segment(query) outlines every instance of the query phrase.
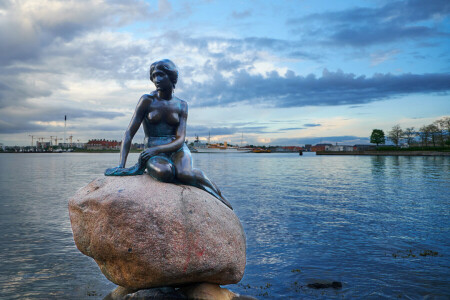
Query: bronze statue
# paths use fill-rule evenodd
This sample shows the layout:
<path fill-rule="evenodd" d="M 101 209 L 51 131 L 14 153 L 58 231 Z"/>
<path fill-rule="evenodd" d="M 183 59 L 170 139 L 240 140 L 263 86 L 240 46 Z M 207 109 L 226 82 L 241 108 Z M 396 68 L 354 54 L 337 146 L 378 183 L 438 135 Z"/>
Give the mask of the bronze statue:
<path fill-rule="evenodd" d="M 105 176 L 118 176 L 141 175 L 146 169 L 149 175 L 158 180 L 165 182 L 177 182 L 198 187 L 208 192 L 232 209 L 231 205 L 223 195 L 220 190 L 201 170 L 193 168 L 191 153 L 185 143 L 188 108 L 187 103 L 173 95 L 178 76 L 178 70 L 175 64 L 167 58 L 153 63 L 150 67 L 150 80 L 155 84 L 156 90 L 141 97 L 138 103 L 134 114 L 123 138 L 120 155 L 120 162 L 118 167 L 110 168 L 105 171 Z M 133 138 L 142 123 L 145 134 L 145 143 L 146 149 L 141 153 L 137 164 L 129 168 L 124 168 Z"/>

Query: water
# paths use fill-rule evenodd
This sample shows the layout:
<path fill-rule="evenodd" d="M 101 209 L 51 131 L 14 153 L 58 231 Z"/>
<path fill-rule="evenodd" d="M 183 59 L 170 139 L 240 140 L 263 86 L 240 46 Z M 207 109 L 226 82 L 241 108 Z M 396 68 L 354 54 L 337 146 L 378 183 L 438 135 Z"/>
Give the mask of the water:
<path fill-rule="evenodd" d="M 234 292 L 255 296 L 260 299 L 330 299 L 355 298 L 366 299 L 393 298 L 420 299 L 427 297 L 434 299 L 448 299 L 450 295 L 450 157 L 322 156 L 272 153 L 268 154 L 194 154 L 195 166 L 201 168 L 219 185 L 230 200 L 245 229 L 247 237 L 247 264 L 244 278 L 239 284 L 226 286 Z M 78 251 L 73 242 L 67 206 L 68 199 L 79 188 L 98 176 L 107 168 L 117 164 L 118 154 L 61 153 L 57 154 L 0 154 L 0 299 L 102 299 L 116 286 L 104 278 L 94 261 Z M 305 285 L 317 282 L 341 281 L 343 285 L 342 289 L 313 290 Z M 130 154 L 129 163 L 137 161 L 137 154 Z"/>

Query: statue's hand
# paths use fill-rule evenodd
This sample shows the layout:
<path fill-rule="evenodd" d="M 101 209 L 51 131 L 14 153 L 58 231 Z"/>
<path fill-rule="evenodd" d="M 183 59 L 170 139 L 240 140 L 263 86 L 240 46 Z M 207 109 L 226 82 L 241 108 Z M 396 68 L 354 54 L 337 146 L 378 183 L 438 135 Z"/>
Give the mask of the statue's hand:
<path fill-rule="evenodd" d="M 138 163 L 133 166 L 128 168 L 116 167 L 105 170 L 105 176 L 128 176 L 141 175 L 144 173 L 145 169 L 145 164 L 142 164 L 141 160 L 139 159 Z"/>
<path fill-rule="evenodd" d="M 154 148 L 149 148 L 145 150 L 140 154 L 140 158 L 139 158 L 144 164 L 152 157 L 158 154 L 155 150 Z"/>
<path fill-rule="evenodd" d="M 105 170 L 105 176 L 120 176 L 124 173 L 126 169 L 124 168 L 119 167 L 115 167 L 113 168 L 109 168 Z"/>

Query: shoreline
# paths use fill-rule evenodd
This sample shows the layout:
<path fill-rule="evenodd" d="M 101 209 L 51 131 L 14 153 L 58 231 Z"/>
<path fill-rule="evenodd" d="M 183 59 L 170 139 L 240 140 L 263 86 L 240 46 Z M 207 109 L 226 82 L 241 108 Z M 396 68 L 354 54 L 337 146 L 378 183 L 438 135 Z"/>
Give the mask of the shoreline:
<path fill-rule="evenodd" d="M 349 152 L 341 151 L 320 151 L 315 153 L 318 155 L 358 155 L 381 156 L 450 156 L 450 152 L 436 151 L 347 151 Z"/>

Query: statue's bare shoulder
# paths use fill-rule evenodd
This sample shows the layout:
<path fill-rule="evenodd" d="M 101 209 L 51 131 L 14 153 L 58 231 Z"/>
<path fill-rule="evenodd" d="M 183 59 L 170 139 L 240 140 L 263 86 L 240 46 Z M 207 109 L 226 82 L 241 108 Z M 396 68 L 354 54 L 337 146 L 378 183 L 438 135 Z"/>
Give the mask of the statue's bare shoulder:
<path fill-rule="evenodd" d="M 150 103 L 154 100 L 157 95 L 157 91 L 154 91 L 148 94 L 145 94 L 141 96 L 140 101 L 144 101 L 148 103 Z"/>
<path fill-rule="evenodd" d="M 142 95 L 138 102 L 136 110 L 142 110 L 147 111 L 149 107 L 155 98 L 156 92 L 155 90 L 153 93 L 147 94 Z"/>
<path fill-rule="evenodd" d="M 176 99 L 179 104 L 180 110 L 182 113 L 186 113 L 187 114 L 188 109 L 188 105 L 186 101 L 181 99 L 177 97 L 174 97 L 174 99 Z"/>

